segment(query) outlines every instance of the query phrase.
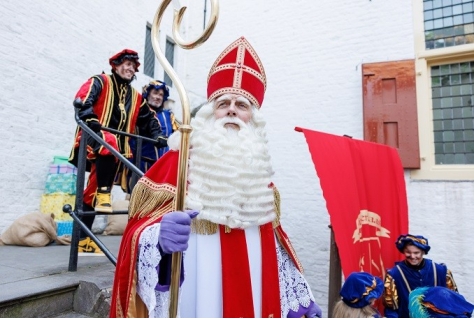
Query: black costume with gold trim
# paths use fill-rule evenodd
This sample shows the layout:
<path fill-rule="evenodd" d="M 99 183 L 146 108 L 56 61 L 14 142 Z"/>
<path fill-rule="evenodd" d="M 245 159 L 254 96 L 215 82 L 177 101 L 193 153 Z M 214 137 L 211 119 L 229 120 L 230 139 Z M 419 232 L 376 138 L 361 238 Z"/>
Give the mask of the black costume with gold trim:
<path fill-rule="evenodd" d="M 84 103 L 77 116 L 86 123 L 90 121 L 98 121 L 102 126 L 129 133 L 134 133 L 138 126 L 141 135 L 155 139 L 160 146 L 167 146 L 167 140 L 164 136 L 158 121 L 143 99 L 140 93 L 131 86 L 129 81 L 123 79 L 113 71 L 111 75 L 101 74 L 92 77 L 81 86 L 76 95 Z M 97 186 L 97 181 L 92 164 L 97 155 L 111 155 L 109 151 L 99 143 L 89 136 L 87 143 L 87 160 L 86 170 L 91 171 L 84 194 L 84 203 L 92 207 Z M 104 131 L 97 133 L 124 156 L 129 159 L 133 157 L 129 144 L 129 137 L 114 134 Z M 68 161 L 77 167 L 78 161 L 78 154 L 82 131 L 78 125 L 76 130 L 75 141 Z M 112 184 L 118 173 L 123 171 L 124 166 L 120 165 L 112 171 L 112 176 L 109 171 L 104 178 Z M 125 174 L 115 182 L 122 185 L 122 189 L 127 190 L 126 181 Z"/>
<path fill-rule="evenodd" d="M 110 75 L 101 74 L 91 77 L 87 82 L 83 84 L 77 93 L 75 98 L 80 98 L 83 102 L 83 106 L 78 115 L 80 119 L 86 122 L 92 119 L 96 119 L 100 122 L 102 126 L 114 129 L 128 133 L 134 133 L 137 127 L 141 135 L 157 140 L 161 146 L 166 146 L 166 139 L 163 134 L 161 127 L 153 112 L 147 105 L 137 90 L 134 89 L 129 83 L 114 73 Z M 124 136 L 116 136 L 118 149 L 126 158 L 131 158 L 132 154 L 129 145 L 129 138 Z M 77 148 L 79 144 L 81 132 L 79 126 L 76 131 L 76 136 L 75 143 L 70 158 L 70 162 L 77 165 Z M 95 143 L 91 151 L 99 152 L 99 146 Z M 93 157 L 92 153 L 89 158 Z"/>

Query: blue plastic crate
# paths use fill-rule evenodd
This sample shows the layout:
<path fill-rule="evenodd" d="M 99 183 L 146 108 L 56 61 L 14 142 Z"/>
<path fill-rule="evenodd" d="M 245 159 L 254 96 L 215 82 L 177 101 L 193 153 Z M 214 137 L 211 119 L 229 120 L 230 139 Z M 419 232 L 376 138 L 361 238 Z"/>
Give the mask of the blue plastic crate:
<path fill-rule="evenodd" d="M 68 235 L 72 235 L 73 223 L 73 221 L 56 221 L 57 225 L 57 236 Z"/>

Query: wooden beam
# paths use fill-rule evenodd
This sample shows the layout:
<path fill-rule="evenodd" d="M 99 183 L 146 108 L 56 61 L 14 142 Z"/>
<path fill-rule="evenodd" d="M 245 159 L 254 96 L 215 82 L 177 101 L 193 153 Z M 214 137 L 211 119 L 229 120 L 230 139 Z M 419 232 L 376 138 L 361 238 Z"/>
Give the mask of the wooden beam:
<path fill-rule="evenodd" d="M 342 286 L 342 271 L 341 266 L 340 259 L 337 246 L 335 240 L 333 228 L 330 224 L 329 227 L 331 229 L 330 250 L 329 280 L 328 299 L 328 317 L 332 318 L 333 309 L 335 304 L 340 298 L 339 292 Z"/>

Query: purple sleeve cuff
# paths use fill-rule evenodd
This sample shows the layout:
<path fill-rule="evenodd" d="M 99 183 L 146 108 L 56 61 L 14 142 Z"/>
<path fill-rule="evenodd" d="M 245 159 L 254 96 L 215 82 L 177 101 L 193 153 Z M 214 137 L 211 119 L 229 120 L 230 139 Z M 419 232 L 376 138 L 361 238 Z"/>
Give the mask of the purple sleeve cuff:
<path fill-rule="evenodd" d="M 296 311 L 296 312 L 290 309 L 288 313 L 288 318 L 299 318 L 303 317 L 306 312 L 308 309 L 300 305 L 298 311 Z"/>

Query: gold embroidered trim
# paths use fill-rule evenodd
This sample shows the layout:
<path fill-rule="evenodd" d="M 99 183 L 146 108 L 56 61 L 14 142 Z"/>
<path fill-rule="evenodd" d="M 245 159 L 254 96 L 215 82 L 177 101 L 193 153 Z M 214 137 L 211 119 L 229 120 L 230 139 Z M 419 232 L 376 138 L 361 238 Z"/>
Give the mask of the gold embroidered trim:
<path fill-rule="evenodd" d="M 385 277 L 384 284 L 383 304 L 387 307 L 395 310 L 398 309 L 398 296 L 397 287 L 396 289 L 395 281 L 391 275 L 387 273 Z"/>
<path fill-rule="evenodd" d="M 405 284 L 407 288 L 408 292 L 410 292 L 412 291 L 410 286 L 406 278 L 404 273 L 399 265 L 396 265 L 396 266 L 400 273 Z M 436 279 L 436 269 L 437 268 L 433 267 L 435 272 L 434 275 L 435 275 L 435 279 Z M 436 285 L 436 281 L 435 280 L 435 285 Z"/>
<path fill-rule="evenodd" d="M 285 251 L 291 256 L 294 263 L 298 270 L 303 274 L 304 274 L 304 269 L 302 264 L 297 256 L 296 252 L 289 239 L 283 237 L 278 230 L 275 232 L 278 241 Z"/>
<path fill-rule="evenodd" d="M 232 85 L 227 87 L 222 88 L 214 92 L 208 97 L 208 101 L 211 101 L 218 96 L 226 93 L 227 92 L 241 94 L 248 98 L 252 104 L 258 108 L 262 107 L 257 100 L 251 93 L 246 90 L 242 89 L 242 79 L 245 73 L 252 75 L 253 81 L 259 81 L 263 86 L 265 92 L 267 84 L 265 72 L 260 59 L 248 41 L 243 36 L 229 45 L 218 57 L 211 68 L 208 75 L 207 82 L 209 83 L 211 77 L 220 72 L 227 70 L 233 71 L 233 76 Z M 230 61 L 222 62 L 223 59 L 228 58 L 228 54 L 235 49 L 236 51 L 236 60 L 232 62 Z M 245 64 L 246 59 L 250 59 L 259 66 L 255 69 Z"/>
<path fill-rule="evenodd" d="M 217 233 L 217 232 L 219 228 L 219 224 L 206 220 L 199 220 L 193 219 L 191 223 L 191 232 L 196 234 L 203 235 L 211 235 Z M 232 229 L 229 226 L 225 225 L 225 233 L 230 233 Z"/>
<path fill-rule="evenodd" d="M 278 190 L 275 186 L 273 186 L 274 198 L 274 211 L 276 215 L 276 217 L 274 221 L 272 223 L 274 229 L 280 225 L 280 218 L 281 214 L 280 205 L 281 201 L 280 194 Z"/>
<path fill-rule="evenodd" d="M 132 310 L 128 309 L 127 316 L 129 318 L 133 317 L 134 318 L 141 318 L 143 314 L 135 313 L 131 313 L 130 311 L 136 311 L 135 304 L 131 305 L 130 302 L 135 302 L 138 297 L 136 290 L 136 285 L 137 267 L 134 267 L 135 263 L 130 261 L 130 267 L 128 271 L 128 282 L 130 282 L 129 290 L 127 288 L 127 298 L 128 296 L 127 307 L 133 306 Z M 145 228 L 150 225 L 154 224 L 159 217 L 151 217 L 143 222 L 133 234 L 131 241 L 131 256 L 137 256 L 138 252 L 138 244 L 139 236 Z"/>
<path fill-rule="evenodd" d="M 415 242 L 417 242 L 423 245 L 427 245 L 427 240 L 415 237 L 411 235 L 408 235 L 403 237 L 398 240 L 397 245 L 401 244 L 402 242 L 403 241 L 409 239 Z"/>
<path fill-rule="evenodd" d="M 91 79 L 91 83 L 89 87 L 88 91 L 85 97 L 84 98 L 83 102 L 87 101 L 88 97 L 89 98 L 93 85 L 94 87 L 94 82 L 97 78 L 101 84 L 102 85 L 103 85 L 102 81 L 99 75 L 98 77 L 97 77 L 92 77 Z"/>
<path fill-rule="evenodd" d="M 103 126 L 108 127 L 112 116 L 112 113 L 115 94 L 114 96 L 114 83 L 115 79 L 112 76 L 106 75 L 107 81 L 103 84 L 107 84 L 107 87 L 103 87 L 103 89 L 107 90 L 105 92 L 105 102 L 101 116 L 100 121 L 100 122 Z"/>
<path fill-rule="evenodd" d="M 212 222 L 207 220 L 201 220 L 193 219 L 191 223 L 191 232 L 196 234 L 203 235 L 211 235 L 217 233 L 218 229 L 218 224 Z"/>
<path fill-rule="evenodd" d="M 142 177 L 138 182 L 134 188 L 130 199 L 129 210 L 129 218 L 158 217 L 173 210 L 175 206 L 176 196 L 176 188 L 169 184 L 157 184 L 147 177 Z M 218 229 L 218 224 L 207 220 L 193 219 L 191 225 L 191 232 L 202 235 L 209 235 L 217 233 Z M 274 229 L 280 225 L 280 195 L 276 187 L 273 187 L 274 195 L 274 209 L 276 217 L 272 224 Z M 229 233 L 232 229 L 226 225 L 225 232 Z"/>
<path fill-rule="evenodd" d="M 226 65 L 221 64 L 222 59 L 227 56 L 229 52 L 230 52 L 237 47 L 241 55 L 246 51 L 252 56 L 254 61 L 258 66 L 258 68 L 261 73 L 258 73 L 253 70 L 252 74 L 258 78 L 263 84 L 265 88 L 267 84 L 265 72 L 261 61 L 256 52 L 250 44 L 245 38 L 241 37 L 232 43 L 226 48 L 224 50 L 218 57 L 214 63 L 208 75 L 207 83 L 213 74 L 220 70 L 215 70 L 219 67 L 221 68 Z M 246 66 L 242 64 L 243 56 L 239 56 L 241 57 L 235 62 L 241 62 L 241 66 Z M 235 65 L 236 63 L 232 63 Z"/>
<path fill-rule="evenodd" d="M 432 303 L 428 302 L 421 302 L 421 304 L 425 307 L 429 309 L 433 312 L 439 314 L 449 315 L 449 312 L 442 310 L 434 306 Z"/>
<path fill-rule="evenodd" d="M 361 299 L 368 295 L 372 291 L 376 288 L 376 281 L 375 276 L 372 281 L 372 285 L 370 286 L 366 286 L 366 290 L 365 291 L 361 296 L 360 298 L 356 298 L 353 300 L 348 301 L 351 303 L 356 303 Z"/>
<path fill-rule="evenodd" d="M 138 91 L 131 87 L 131 103 L 126 125 L 126 132 L 128 132 L 133 133 L 135 128 L 131 126 L 137 125 L 136 124 L 133 120 L 138 109 L 147 105 L 143 103 L 141 106 L 139 103 L 139 96 Z M 130 141 L 130 137 L 126 136 L 125 135 L 125 140 L 123 150 L 124 156 L 128 158 L 133 156 L 130 146 L 129 139 Z"/>
<path fill-rule="evenodd" d="M 218 96 L 229 93 L 238 94 L 245 96 L 251 103 L 251 104 L 256 106 L 258 109 L 260 106 L 256 98 L 251 94 L 247 91 L 243 89 L 232 87 L 226 87 L 218 90 L 217 90 L 209 96 L 208 100 L 209 102 L 211 101 Z"/>
<path fill-rule="evenodd" d="M 446 287 L 453 291 L 458 292 L 458 289 L 453 277 L 452 273 L 448 268 L 446 278 Z"/>
<path fill-rule="evenodd" d="M 176 188 L 169 184 L 157 184 L 146 177 L 142 177 L 134 188 L 130 199 L 129 212 L 129 218 L 158 217 L 173 210 L 175 206 L 176 196 Z"/>

